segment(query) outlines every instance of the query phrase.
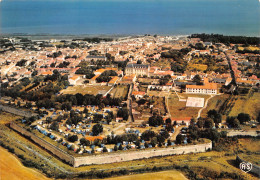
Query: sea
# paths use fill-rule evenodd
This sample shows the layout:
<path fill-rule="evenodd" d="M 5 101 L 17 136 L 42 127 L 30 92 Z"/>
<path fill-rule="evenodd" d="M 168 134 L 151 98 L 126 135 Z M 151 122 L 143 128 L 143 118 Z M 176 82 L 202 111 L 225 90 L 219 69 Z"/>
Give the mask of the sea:
<path fill-rule="evenodd" d="M 24 33 L 25 34 L 64 34 L 87 35 L 142 35 L 146 34 L 171 35 L 187 35 L 195 33 L 215 33 L 227 35 L 260 36 L 260 0 L 4 0 L 0 1 L 0 34 Z"/>

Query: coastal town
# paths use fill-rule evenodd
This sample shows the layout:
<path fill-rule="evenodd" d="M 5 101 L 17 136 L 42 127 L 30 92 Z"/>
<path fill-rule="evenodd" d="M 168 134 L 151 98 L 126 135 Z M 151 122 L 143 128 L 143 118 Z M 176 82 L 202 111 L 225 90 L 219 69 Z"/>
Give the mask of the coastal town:
<path fill-rule="evenodd" d="M 170 36 L 148 35 L 132 37 L 104 38 L 88 37 L 62 40 L 64 39 L 35 40 L 24 37 L 5 37 L 0 39 L 1 96 L 0 103 L 0 110 L 20 116 L 14 121 L 9 123 L 10 128 L 20 133 L 62 160 L 75 167 L 85 165 L 111 163 L 166 155 L 204 152 L 221 148 L 220 139 L 237 136 L 248 136 L 256 138 L 259 136 L 260 106 L 260 55 L 259 38 L 233 39 L 217 35 L 194 34 L 190 36 Z M 109 157 L 105 160 L 90 160 L 93 155 L 100 157 Z M 132 159 L 122 154 L 121 159 L 117 158 L 120 153 L 133 153 Z M 151 155 L 143 155 L 149 151 Z M 164 148 L 169 152 L 164 154 Z M 73 156 L 73 160 L 68 159 Z"/>

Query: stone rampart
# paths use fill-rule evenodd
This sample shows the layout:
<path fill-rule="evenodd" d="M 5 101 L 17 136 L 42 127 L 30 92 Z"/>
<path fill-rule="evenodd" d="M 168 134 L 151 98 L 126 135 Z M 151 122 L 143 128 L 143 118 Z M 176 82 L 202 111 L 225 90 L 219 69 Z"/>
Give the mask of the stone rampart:
<path fill-rule="evenodd" d="M 172 155 L 186 154 L 191 153 L 195 153 L 204 152 L 210 149 L 211 151 L 212 147 L 212 143 L 210 141 L 210 143 L 194 145 L 190 145 L 175 147 L 156 149 L 142 150 L 136 151 L 120 152 L 111 154 L 107 153 L 108 154 L 95 155 L 84 157 L 75 157 L 75 162 L 74 167 L 77 167 L 83 165 L 100 164 L 111 163 L 141 159 L 154 157 Z"/>
<path fill-rule="evenodd" d="M 46 149 L 52 153 L 56 156 L 68 163 L 68 164 L 73 165 L 74 165 L 74 157 L 70 155 L 66 152 L 55 146 L 41 138 L 30 132 L 22 127 L 18 125 L 14 122 L 12 122 L 11 124 L 10 122 L 10 127 L 15 130 L 17 131 L 23 135 L 27 137 L 33 141 L 37 144 Z"/>
<path fill-rule="evenodd" d="M 229 131 L 227 134 L 228 137 L 240 136 L 244 137 L 243 136 L 247 137 L 245 136 L 252 137 L 256 137 L 260 135 L 257 131 L 248 131 L 239 130 L 235 131 Z"/>
<path fill-rule="evenodd" d="M 126 151 L 110 153 L 106 153 L 95 155 L 91 155 L 79 157 L 74 157 L 61 149 L 53 145 L 25 129 L 14 122 L 10 122 L 10 127 L 29 138 L 37 144 L 46 149 L 62 160 L 75 167 L 84 166 L 82 165 L 101 164 L 120 162 L 148 158 L 161 156 L 174 155 L 204 152 L 212 149 L 212 142 L 207 143 L 203 144 L 191 145 L 180 146 L 164 148 L 156 149 L 139 150 L 133 151 Z"/>
<path fill-rule="evenodd" d="M 6 112 L 7 112 L 18 115 L 24 117 L 29 117 L 27 118 L 38 115 L 29 111 L 22 110 L 17 108 L 12 107 L 0 104 L 0 109 Z"/>

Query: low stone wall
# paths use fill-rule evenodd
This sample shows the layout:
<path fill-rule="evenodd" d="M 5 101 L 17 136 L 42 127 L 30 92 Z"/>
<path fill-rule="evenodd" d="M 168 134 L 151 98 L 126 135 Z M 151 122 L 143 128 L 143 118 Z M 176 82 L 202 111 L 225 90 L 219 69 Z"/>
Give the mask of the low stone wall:
<path fill-rule="evenodd" d="M 22 110 L 17 108 L 12 107 L 0 104 L 0 109 L 6 112 L 7 112 L 18 115 L 24 117 L 29 117 L 27 118 L 34 116 L 38 115 L 37 114 L 27 111 Z"/>
<path fill-rule="evenodd" d="M 255 137 L 259 136 L 260 134 L 257 133 L 257 131 L 245 131 L 240 130 L 236 131 L 229 131 L 227 134 L 228 137 L 240 136 L 244 136 Z"/>
<path fill-rule="evenodd" d="M 210 143 L 194 145 L 189 145 L 177 147 L 164 148 L 158 149 L 143 150 L 135 151 L 122 152 L 111 154 L 107 153 L 107 154 L 98 155 L 94 155 L 86 157 L 76 157 L 74 167 L 77 167 L 83 165 L 100 164 L 111 163 L 141 159 L 155 157 L 160 156 L 175 155 L 182 154 L 195 153 L 204 152 L 210 149 L 211 151 L 212 147 L 212 143 L 210 141 Z"/>
<path fill-rule="evenodd" d="M 10 125 L 11 128 L 15 130 L 29 138 L 36 143 L 42 147 L 46 149 L 52 153 L 56 156 L 68 163 L 68 164 L 73 165 L 74 165 L 74 157 L 68 154 L 68 153 L 53 145 L 43 139 L 28 131 L 22 127 L 18 125 L 14 122 L 11 122 Z"/>
<path fill-rule="evenodd" d="M 46 149 L 62 160 L 75 167 L 78 167 L 84 165 L 98 164 L 102 164 L 120 162 L 148 158 L 160 156 L 175 155 L 182 154 L 195 153 L 204 152 L 212 149 L 212 142 L 203 144 L 172 147 L 157 149 L 138 150 L 134 151 L 126 151 L 115 153 L 105 153 L 97 155 L 92 155 L 80 157 L 74 157 L 70 155 L 66 152 L 44 140 L 23 128 L 14 122 L 10 122 L 10 127 L 22 134 L 26 136 L 36 143 L 42 147 Z"/>
<path fill-rule="evenodd" d="M 252 164 L 252 170 L 249 172 L 255 175 L 260 178 L 260 167 L 256 165 Z M 236 161 L 239 167 L 239 164 L 243 162 L 248 163 L 248 162 L 242 159 L 238 156 L 236 157 Z"/>

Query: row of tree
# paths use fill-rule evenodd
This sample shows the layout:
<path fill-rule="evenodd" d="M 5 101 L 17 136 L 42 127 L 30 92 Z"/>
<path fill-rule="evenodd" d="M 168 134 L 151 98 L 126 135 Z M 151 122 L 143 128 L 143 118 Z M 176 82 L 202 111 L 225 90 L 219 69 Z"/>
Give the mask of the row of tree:
<path fill-rule="evenodd" d="M 230 43 L 235 44 L 245 44 L 258 45 L 260 41 L 260 39 L 259 37 L 255 37 L 237 36 L 227 36 L 219 34 L 206 34 L 202 33 L 204 34 L 193 34 L 189 37 L 192 38 L 200 38 L 202 41 L 207 42 L 219 43 L 230 44 Z"/>

